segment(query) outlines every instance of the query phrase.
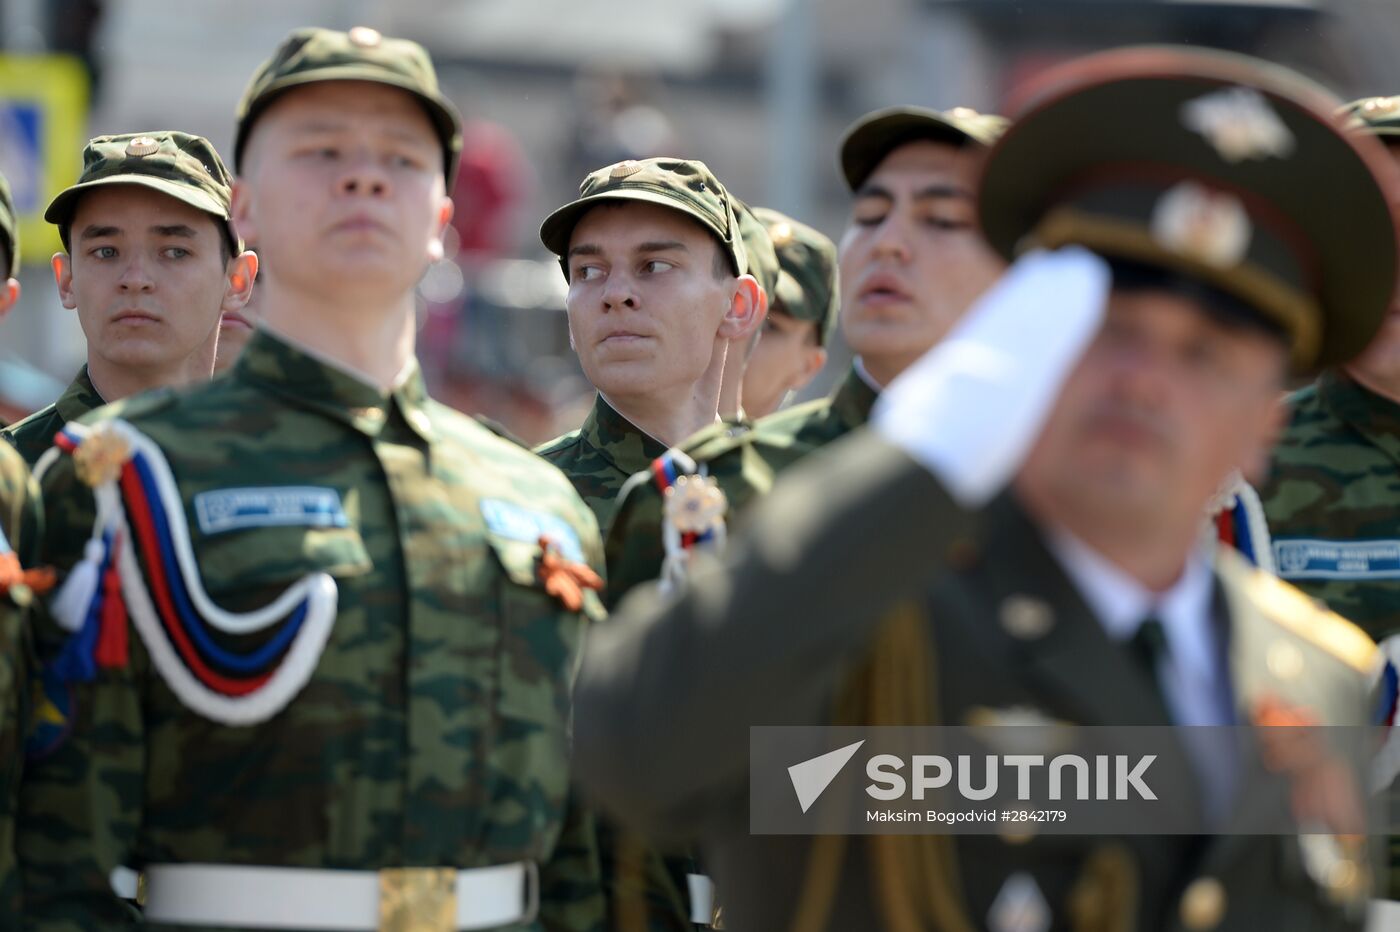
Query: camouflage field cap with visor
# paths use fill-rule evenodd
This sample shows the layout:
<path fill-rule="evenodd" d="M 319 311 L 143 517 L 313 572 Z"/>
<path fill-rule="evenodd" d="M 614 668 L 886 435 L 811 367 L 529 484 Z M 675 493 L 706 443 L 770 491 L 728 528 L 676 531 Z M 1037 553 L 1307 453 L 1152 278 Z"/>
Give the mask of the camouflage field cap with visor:
<path fill-rule="evenodd" d="M 978 193 L 980 224 L 989 243 L 1007 259 L 1033 248 L 1081 245 L 1113 261 L 1164 271 L 1222 294 L 1242 312 L 1286 337 L 1298 375 L 1349 359 L 1365 347 L 1382 322 L 1396 287 L 1397 227 L 1386 192 L 1400 181 L 1400 171 L 1374 137 L 1344 130 L 1335 114 L 1340 102 L 1324 89 L 1288 69 L 1232 53 L 1141 46 L 1092 55 L 1053 69 L 1028 84 L 1007 108 L 1013 125 L 988 154 Z"/>
<path fill-rule="evenodd" d="M 409 40 L 386 37 L 370 27 L 358 26 L 345 32 L 313 27 L 295 29 L 284 39 L 270 59 L 259 66 L 237 106 L 234 146 L 234 170 L 242 172 L 242 159 L 254 124 L 267 107 L 283 92 L 296 87 L 330 81 L 364 81 L 396 87 L 413 94 L 423 105 L 442 144 L 444 174 L 448 191 L 452 189 L 462 149 L 462 127 L 459 112 L 440 89 L 433 63 L 421 45 Z"/>
<path fill-rule="evenodd" d="M 776 300 L 776 291 L 780 277 L 780 267 L 774 244 L 770 239 L 767 227 L 757 215 L 756 210 L 737 198 L 733 198 L 733 203 L 747 259 L 747 273 L 752 275 L 768 297 L 770 305 Z"/>
<path fill-rule="evenodd" d="M 853 123 L 844 133 L 839 147 L 841 171 L 850 191 L 856 191 L 890 152 L 907 143 L 924 140 L 950 143 L 959 147 L 967 145 L 989 146 L 1004 132 L 1008 121 L 1001 116 L 980 113 L 968 107 L 958 107 L 945 111 L 913 106 L 900 106 L 881 109 L 866 114 Z"/>
<path fill-rule="evenodd" d="M 839 310 L 839 266 L 836 246 L 830 239 L 818 231 L 777 211 L 767 208 L 755 208 L 755 214 L 766 226 L 777 256 L 781 272 L 772 310 L 778 310 L 795 319 L 817 324 L 818 345 L 827 346 L 837 321 Z"/>
<path fill-rule="evenodd" d="M 625 160 L 590 173 L 580 185 L 580 197 L 556 210 L 545 219 L 540 230 L 540 240 L 558 258 L 567 280 L 569 243 L 574 229 L 585 213 L 606 201 L 648 203 L 677 211 L 696 221 L 715 236 L 736 274 L 748 273 L 748 258 L 739 229 L 734 202 L 727 191 L 705 164 L 698 161 L 673 158 L 651 158 L 643 160 Z"/>
<path fill-rule="evenodd" d="M 19 262 L 19 248 L 17 224 L 12 196 L 8 182 L 4 176 L 0 174 L 0 240 L 6 255 L 6 264 L 3 270 L 5 278 L 10 278 L 15 275 Z"/>
<path fill-rule="evenodd" d="M 45 209 L 45 220 L 58 226 L 65 249 L 71 249 L 70 228 L 78 202 L 84 194 L 96 188 L 114 185 L 139 185 L 169 196 L 211 215 L 218 221 L 234 255 L 242 253 L 242 244 L 232 222 L 230 212 L 231 180 L 223 162 L 211 143 L 206 138 L 176 131 L 153 131 L 94 137 L 83 150 L 83 167 L 77 182 L 57 195 Z"/>

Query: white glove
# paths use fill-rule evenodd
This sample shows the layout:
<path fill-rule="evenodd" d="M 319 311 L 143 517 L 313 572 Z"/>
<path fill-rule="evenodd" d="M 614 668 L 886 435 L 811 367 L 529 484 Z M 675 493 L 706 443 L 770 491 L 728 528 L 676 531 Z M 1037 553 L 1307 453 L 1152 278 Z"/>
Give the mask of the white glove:
<path fill-rule="evenodd" d="M 986 503 L 1012 479 L 1033 444 L 1068 375 L 1098 330 L 1103 318 L 1112 274 L 1102 258 L 1078 246 L 1050 252 L 1036 251 L 1021 258 L 974 305 L 945 338 L 899 376 L 883 391 L 871 417 L 874 430 L 925 466 L 964 507 L 974 508 Z"/>

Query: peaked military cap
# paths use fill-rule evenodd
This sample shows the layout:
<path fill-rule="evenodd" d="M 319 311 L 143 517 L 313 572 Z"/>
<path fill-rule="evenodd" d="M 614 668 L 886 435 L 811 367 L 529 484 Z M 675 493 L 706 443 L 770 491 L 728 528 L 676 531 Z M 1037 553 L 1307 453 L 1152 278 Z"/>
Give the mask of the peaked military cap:
<path fill-rule="evenodd" d="M 650 158 L 643 160 L 625 160 L 592 172 L 581 182 L 579 198 L 557 209 L 546 218 L 540 229 L 540 238 L 545 247 L 557 256 L 568 278 L 567 253 L 573 230 L 584 214 L 605 201 L 633 201 L 653 204 L 677 211 L 699 223 L 717 238 L 738 275 L 748 271 L 748 259 L 737 219 L 735 201 L 706 165 L 700 161 L 671 158 Z"/>
<path fill-rule="evenodd" d="M 1005 118 L 962 107 L 941 111 L 920 107 L 902 106 L 876 110 L 861 117 L 846 130 L 840 144 L 840 162 L 843 175 L 850 190 L 858 189 L 891 151 L 910 142 L 926 140 L 963 145 L 990 146 L 1004 131 L 1008 123 Z"/>
<path fill-rule="evenodd" d="M 1344 131 L 1334 114 L 1339 102 L 1321 87 L 1287 69 L 1244 56 L 1220 52 L 1143 47 L 1092 55 L 1052 70 L 1028 86 L 1010 112 L 1013 125 L 989 153 L 978 196 L 981 225 L 990 244 L 1008 259 L 1030 248 L 1079 244 L 1111 259 L 1144 264 L 1193 279 L 1224 293 L 1287 336 L 1297 373 L 1350 359 L 1370 341 L 1391 302 L 1397 275 L 1397 227 L 1385 192 L 1400 181 L 1395 166 L 1375 139 Z"/>
<path fill-rule="evenodd" d="M 362 81 L 388 85 L 409 92 L 422 103 L 436 130 L 443 149 L 443 169 L 449 191 L 453 185 L 462 147 L 462 121 L 454 105 L 441 91 L 431 58 L 421 45 L 409 40 L 386 37 L 370 27 L 358 26 L 345 32 L 313 27 L 295 29 L 284 39 L 272 56 L 257 69 L 237 107 L 234 147 L 234 169 L 241 171 L 242 157 L 256 120 L 279 95 L 291 88 L 332 81 Z"/>
<path fill-rule="evenodd" d="M 211 143 L 203 137 L 176 131 L 157 131 L 95 137 L 83 149 L 83 168 L 77 182 L 57 195 L 45 210 L 45 220 L 58 226 L 65 248 L 70 248 L 70 225 L 82 194 L 95 188 L 118 184 L 143 186 L 178 200 L 215 217 L 235 254 L 242 252 L 242 244 L 230 218 L 231 180 L 222 160 Z"/>
<path fill-rule="evenodd" d="M 755 208 L 754 213 L 767 227 L 781 269 L 774 304 L 776 309 L 798 320 L 813 322 L 817 325 L 819 345 L 827 345 L 836 324 L 839 308 L 839 280 L 837 250 L 835 244 L 820 232 L 777 211 L 767 208 Z"/>

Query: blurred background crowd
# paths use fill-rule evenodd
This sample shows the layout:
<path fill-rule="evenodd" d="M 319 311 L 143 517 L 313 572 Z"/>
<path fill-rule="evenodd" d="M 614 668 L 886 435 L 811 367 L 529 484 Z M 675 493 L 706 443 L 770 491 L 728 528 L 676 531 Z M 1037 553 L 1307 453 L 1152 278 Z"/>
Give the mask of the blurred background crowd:
<path fill-rule="evenodd" d="M 996 110 L 1004 90 L 1036 70 L 1098 48 L 1143 42 L 1202 45 L 1247 52 L 1298 68 L 1345 97 L 1400 93 L 1400 4 L 1392 0 L 551 0 L 0 0 L 0 169 L 14 185 L 24 253 L 22 302 L 0 326 L 0 419 L 9 422 L 54 400 L 86 356 L 76 316 L 58 303 L 48 262 L 59 241 L 40 216 L 50 197 L 76 177 L 81 146 L 90 135 L 170 128 L 205 135 L 229 158 L 234 106 L 255 66 L 288 30 L 307 23 L 342 29 L 362 23 L 422 43 L 433 55 L 445 89 L 466 116 L 465 146 L 447 255 L 420 283 L 420 356 L 434 395 L 457 408 L 495 418 L 526 442 L 539 442 L 579 425 L 593 398 L 567 342 L 563 277 L 536 237 L 540 218 L 572 197 L 587 171 L 626 158 L 673 155 L 704 160 L 732 191 L 752 204 L 775 207 L 836 237 L 849 202 L 836 167 L 836 139 L 854 117 L 883 105 L 904 104 Z M 825 394 L 845 366 L 840 345 L 806 396 Z"/>

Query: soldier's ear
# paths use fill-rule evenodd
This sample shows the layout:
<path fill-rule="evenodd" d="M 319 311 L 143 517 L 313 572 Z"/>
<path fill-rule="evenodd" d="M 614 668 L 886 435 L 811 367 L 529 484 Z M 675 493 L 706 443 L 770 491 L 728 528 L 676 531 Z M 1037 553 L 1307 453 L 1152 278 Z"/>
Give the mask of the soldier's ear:
<path fill-rule="evenodd" d="M 230 215 L 239 237 L 245 242 L 252 242 L 258 239 L 255 220 L 252 214 L 252 205 L 248 187 L 241 177 L 234 179 L 231 190 Z"/>
<path fill-rule="evenodd" d="M 71 310 L 77 310 L 77 301 L 72 288 L 72 266 L 71 257 L 65 253 L 59 252 L 53 255 L 51 263 L 60 300 L 64 307 Z"/>
<path fill-rule="evenodd" d="M 768 308 L 767 296 L 752 275 L 738 275 L 728 309 L 720 324 L 717 335 L 721 338 L 733 342 L 742 342 L 755 332 L 765 319 Z"/>
<path fill-rule="evenodd" d="M 237 311 L 243 308 L 251 297 L 259 266 L 259 258 L 255 252 L 247 250 L 231 259 L 227 271 L 227 285 L 221 308 L 225 312 Z"/>
<path fill-rule="evenodd" d="M 15 278 L 9 278 L 0 282 L 0 318 L 8 313 L 17 301 L 21 292 L 20 284 Z"/>

